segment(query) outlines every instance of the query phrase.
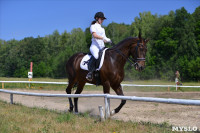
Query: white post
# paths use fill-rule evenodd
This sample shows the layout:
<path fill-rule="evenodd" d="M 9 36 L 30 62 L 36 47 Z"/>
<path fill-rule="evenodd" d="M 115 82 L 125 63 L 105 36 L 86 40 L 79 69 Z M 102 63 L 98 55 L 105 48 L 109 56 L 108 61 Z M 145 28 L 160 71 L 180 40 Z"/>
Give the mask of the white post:
<path fill-rule="evenodd" d="M 100 117 L 101 121 L 105 121 L 103 110 L 103 108 L 100 104 L 99 107 Z"/>
<path fill-rule="evenodd" d="M 109 118 L 110 116 L 110 108 L 109 106 L 110 102 L 110 98 L 109 100 L 106 96 L 105 98 L 105 119 Z"/>
<path fill-rule="evenodd" d="M 107 97 L 108 105 L 108 112 L 109 114 L 108 114 L 110 118 L 110 99 L 108 98 Z"/>
<path fill-rule="evenodd" d="M 177 90 L 177 82 L 176 84 L 176 92 Z"/>
<path fill-rule="evenodd" d="M 124 88 L 123 87 L 125 86 L 121 85 L 122 91 L 124 91 Z"/>

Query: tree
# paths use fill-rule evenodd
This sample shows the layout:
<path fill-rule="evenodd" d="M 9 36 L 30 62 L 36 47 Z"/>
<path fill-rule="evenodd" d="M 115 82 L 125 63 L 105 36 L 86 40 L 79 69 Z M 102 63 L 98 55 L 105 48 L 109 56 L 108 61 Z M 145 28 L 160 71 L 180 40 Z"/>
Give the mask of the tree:
<path fill-rule="evenodd" d="M 198 46 L 198 53 L 200 53 L 200 6 L 198 7 L 197 7 L 195 11 L 192 15 L 195 20 L 195 32 L 196 42 Z"/>
<path fill-rule="evenodd" d="M 113 22 L 110 24 L 105 28 L 107 37 L 111 38 L 111 40 L 115 43 L 117 43 L 125 39 L 126 38 L 131 36 L 130 33 L 130 26 L 128 25 L 122 24 L 118 24 Z"/>
<path fill-rule="evenodd" d="M 153 29 L 154 24 L 158 18 L 157 14 L 153 15 L 152 16 L 151 12 L 142 12 L 144 13 L 139 13 L 139 17 L 135 17 L 135 22 L 132 23 L 133 26 L 135 23 L 135 32 L 133 32 L 137 35 L 139 34 L 139 30 L 141 30 L 142 36 L 142 37 L 146 38 L 150 37 L 153 31 L 152 29 Z"/>
<path fill-rule="evenodd" d="M 198 47 L 195 40 L 194 31 L 194 20 L 192 16 L 188 13 L 187 12 L 184 7 L 180 8 L 182 9 L 176 10 L 175 19 L 174 27 L 175 31 L 175 39 L 179 40 L 178 43 L 178 55 L 176 56 L 181 56 L 186 55 L 188 59 L 194 59 L 197 55 L 198 57 L 198 50 L 197 52 Z"/>
<path fill-rule="evenodd" d="M 179 69 L 182 74 L 183 72 L 183 78 L 186 79 L 191 79 L 189 75 L 189 68 L 188 64 L 191 60 L 195 60 L 197 56 L 199 56 L 198 50 L 198 46 L 195 39 L 195 22 L 193 16 L 188 13 L 185 9 L 184 6 L 183 8 L 176 10 L 175 17 L 174 30 L 175 28 L 175 39 L 178 40 L 178 47 L 176 57 L 176 65 L 177 69 Z M 183 57 L 185 58 L 180 58 Z"/>
<path fill-rule="evenodd" d="M 92 40 L 91 42 L 92 36 L 90 32 L 90 28 L 86 28 L 85 33 L 85 39 L 87 46 L 87 48 L 89 48 L 92 42 Z"/>

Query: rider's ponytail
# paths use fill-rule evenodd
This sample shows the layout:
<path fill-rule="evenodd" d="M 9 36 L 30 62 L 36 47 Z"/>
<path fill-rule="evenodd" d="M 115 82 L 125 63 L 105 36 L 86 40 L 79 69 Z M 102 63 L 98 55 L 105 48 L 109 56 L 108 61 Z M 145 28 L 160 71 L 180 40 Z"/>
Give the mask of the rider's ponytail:
<path fill-rule="evenodd" d="M 92 21 L 91 25 L 95 24 L 96 22 L 96 20 Z"/>

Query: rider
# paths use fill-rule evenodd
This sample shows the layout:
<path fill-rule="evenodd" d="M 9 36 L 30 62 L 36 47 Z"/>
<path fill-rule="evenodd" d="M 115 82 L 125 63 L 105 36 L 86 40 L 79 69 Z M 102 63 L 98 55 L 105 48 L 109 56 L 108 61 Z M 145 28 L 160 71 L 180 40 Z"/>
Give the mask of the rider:
<path fill-rule="evenodd" d="M 93 55 L 95 59 L 94 58 L 95 62 L 94 60 L 95 63 L 99 57 L 99 51 L 103 49 L 105 47 L 104 42 L 107 43 L 112 43 L 112 41 L 108 38 L 106 37 L 105 30 L 101 25 L 103 23 L 104 19 L 106 19 L 103 13 L 104 12 L 97 12 L 94 17 L 95 20 L 92 22 L 90 27 L 90 31 L 92 35 L 92 43 L 90 47 L 90 51 L 92 55 Z M 86 80 L 87 78 L 90 82 L 92 79 L 92 74 L 95 70 L 96 68 L 94 65 L 89 71 L 89 72 L 86 77 Z"/>

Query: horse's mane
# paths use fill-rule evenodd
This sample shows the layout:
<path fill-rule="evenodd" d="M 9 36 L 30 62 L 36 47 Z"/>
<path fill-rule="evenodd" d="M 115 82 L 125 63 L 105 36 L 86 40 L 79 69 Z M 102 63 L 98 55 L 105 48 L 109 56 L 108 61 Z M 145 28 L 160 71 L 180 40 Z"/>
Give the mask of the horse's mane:
<path fill-rule="evenodd" d="M 134 41 L 138 39 L 138 37 L 129 37 L 121 41 L 117 44 L 115 45 L 111 48 L 109 49 L 118 49 L 122 47 L 124 45 L 128 43 L 126 42 L 133 41 Z"/>

